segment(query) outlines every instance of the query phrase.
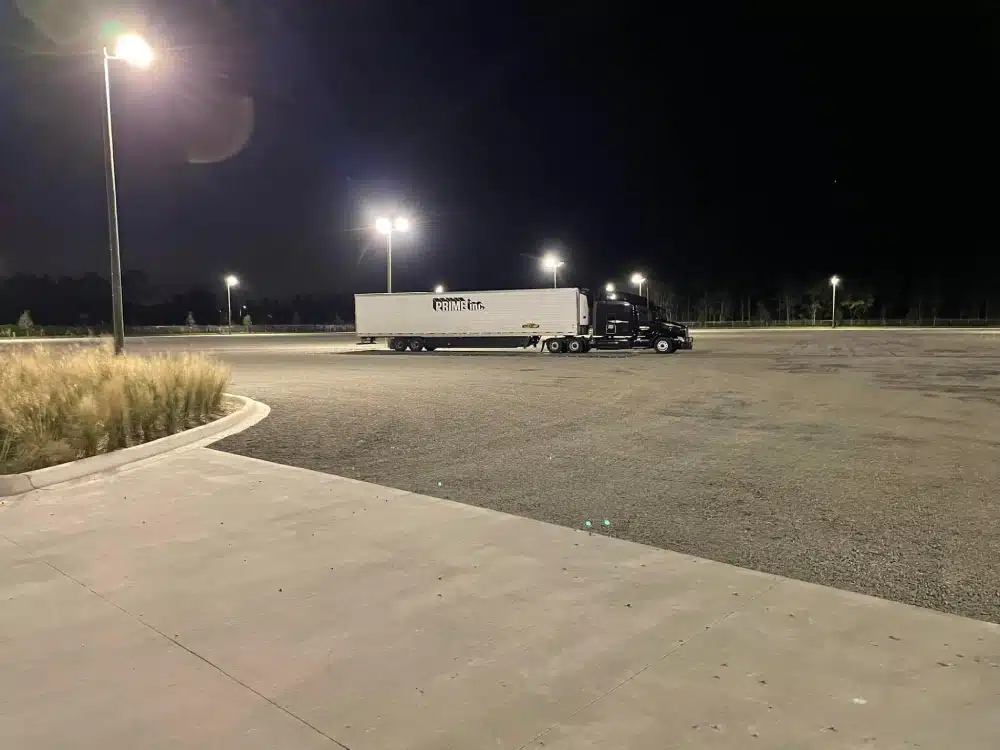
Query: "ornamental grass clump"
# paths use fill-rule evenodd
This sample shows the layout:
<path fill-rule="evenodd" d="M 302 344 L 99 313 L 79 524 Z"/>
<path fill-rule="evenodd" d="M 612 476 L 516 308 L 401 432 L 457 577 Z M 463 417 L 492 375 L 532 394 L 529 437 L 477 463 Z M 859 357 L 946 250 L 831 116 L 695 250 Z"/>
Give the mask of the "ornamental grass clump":
<path fill-rule="evenodd" d="M 0 474 L 24 472 L 143 443 L 205 423 L 221 415 L 223 408 L 223 397 L 231 377 L 227 366 L 200 355 L 161 357 L 115 356 L 109 348 L 66 348 L 38 347 L 0 352 Z"/>

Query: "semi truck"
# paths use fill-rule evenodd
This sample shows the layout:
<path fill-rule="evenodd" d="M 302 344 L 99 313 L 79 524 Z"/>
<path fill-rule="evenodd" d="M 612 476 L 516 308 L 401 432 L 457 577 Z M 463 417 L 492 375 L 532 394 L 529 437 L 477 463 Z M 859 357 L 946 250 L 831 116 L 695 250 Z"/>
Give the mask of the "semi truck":
<path fill-rule="evenodd" d="M 479 291 L 475 292 L 355 294 L 356 335 L 363 341 L 385 339 L 389 348 L 399 352 L 414 352 L 453 348 L 526 348 L 538 346 L 551 353 L 584 353 L 594 349 L 625 349 L 646 347 L 664 354 L 692 348 L 693 342 L 687 326 L 666 319 L 660 310 L 631 295 L 593 295 L 578 288 Z"/>

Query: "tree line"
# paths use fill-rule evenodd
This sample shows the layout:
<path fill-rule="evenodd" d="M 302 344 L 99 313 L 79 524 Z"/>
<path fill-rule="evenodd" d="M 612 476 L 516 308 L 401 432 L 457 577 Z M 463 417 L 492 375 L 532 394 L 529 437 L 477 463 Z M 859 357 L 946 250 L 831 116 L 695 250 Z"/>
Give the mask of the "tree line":
<path fill-rule="evenodd" d="M 837 322 L 893 320 L 919 321 L 933 323 L 940 319 L 990 320 L 991 312 L 1000 323 L 1000 302 L 985 293 L 949 291 L 948 295 L 932 285 L 928 288 L 917 288 L 905 295 L 881 295 L 873 286 L 863 282 L 843 282 L 837 289 L 835 310 L 833 290 L 829 280 L 807 284 L 790 282 L 768 291 L 745 292 L 726 289 L 704 290 L 680 290 L 667 283 L 658 283 L 654 280 L 649 283 L 649 300 L 666 311 L 667 316 L 675 319 L 706 324 L 817 324 L 821 321 L 830 321 L 835 315 Z"/>
<path fill-rule="evenodd" d="M 650 301 L 664 309 L 671 318 L 704 324 L 807 324 L 831 320 L 833 296 L 827 279 L 806 283 L 786 281 L 769 290 L 751 283 L 723 289 L 706 284 L 675 284 L 653 278 L 645 290 Z M 110 284 L 106 278 L 93 273 L 78 277 L 16 275 L 0 279 L 0 326 L 56 326 L 102 328 L 111 325 Z M 1000 300 L 987 283 L 941 289 L 933 283 L 903 291 L 881 292 L 877 284 L 845 279 L 837 291 L 837 321 L 866 320 L 908 320 L 934 323 L 935 319 L 1000 320 Z M 162 294 L 142 272 L 130 271 L 123 275 L 125 325 L 140 326 L 173 325 L 226 325 L 227 318 L 225 289 L 198 285 L 177 293 Z M 327 325 L 353 321 L 353 294 L 297 295 L 283 299 L 255 296 L 238 287 L 233 289 L 233 324 L 249 321 L 257 325 Z"/>
<path fill-rule="evenodd" d="M 20 275 L 0 278 L 0 326 L 56 326 L 102 329 L 111 326 L 111 290 L 109 280 L 92 272 L 80 277 L 63 277 Z M 127 326 L 188 325 L 214 326 L 227 324 L 226 295 L 224 289 L 213 289 L 207 286 L 195 286 L 180 292 L 164 294 L 155 288 L 143 273 L 125 272 L 122 279 L 124 316 Z M 353 295 L 347 294 L 323 296 L 297 295 L 284 299 L 245 295 L 240 288 L 233 288 L 232 319 L 235 326 L 247 319 L 258 325 L 292 325 L 335 324 L 353 320 Z"/>

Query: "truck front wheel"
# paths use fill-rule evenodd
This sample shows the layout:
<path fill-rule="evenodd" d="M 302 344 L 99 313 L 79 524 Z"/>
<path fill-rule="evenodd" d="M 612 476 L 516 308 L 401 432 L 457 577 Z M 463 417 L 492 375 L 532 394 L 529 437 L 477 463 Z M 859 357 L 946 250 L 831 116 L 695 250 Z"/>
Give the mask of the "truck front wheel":
<path fill-rule="evenodd" d="M 546 341 L 545 344 L 546 349 L 551 353 L 563 353 L 565 344 L 562 340 L 553 338 Z"/>
<path fill-rule="evenodd" d="M 676 346 L 675 342 L 668 338 L 663 337 L 655 339 L 654 348 L 658 353 L 674 353 Z"/>

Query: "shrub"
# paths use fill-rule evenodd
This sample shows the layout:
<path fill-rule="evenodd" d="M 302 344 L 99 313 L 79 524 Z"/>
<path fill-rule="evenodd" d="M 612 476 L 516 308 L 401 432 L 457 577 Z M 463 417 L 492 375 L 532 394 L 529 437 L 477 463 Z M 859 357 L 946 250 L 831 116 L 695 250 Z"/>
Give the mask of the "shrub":
<path fill-rule="evenodd" d="M 230 375 L 226 366 L 199 355 L 147 358 L 132 356 L 114 356 L 110 348 L 35 349 L 0 352 L 0 474 L 27 471 L 142 443 L 203 423 L 219 415 Z"/>

